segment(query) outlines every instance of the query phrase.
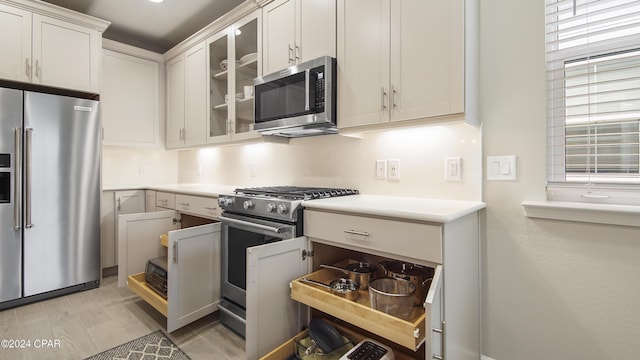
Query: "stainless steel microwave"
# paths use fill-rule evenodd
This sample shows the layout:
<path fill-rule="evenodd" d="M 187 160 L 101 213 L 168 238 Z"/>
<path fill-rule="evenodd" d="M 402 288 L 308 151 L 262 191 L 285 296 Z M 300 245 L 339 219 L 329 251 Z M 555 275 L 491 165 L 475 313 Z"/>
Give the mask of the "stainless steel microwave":
<path fill-rule="evenodd" d="M 273 73 L 254 79 L 254 104 L 255 122 L 254 129 L 265 135 L 270 135 L 288 137 L 297 137 L 337 133 L 336 120 L 336 58 L 325 56 L 287 68 L 278 72 Z"/>

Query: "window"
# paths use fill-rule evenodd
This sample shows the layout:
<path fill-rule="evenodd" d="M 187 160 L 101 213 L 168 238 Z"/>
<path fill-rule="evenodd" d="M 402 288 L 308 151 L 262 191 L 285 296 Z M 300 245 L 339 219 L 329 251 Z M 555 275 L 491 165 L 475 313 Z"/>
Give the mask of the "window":
<path fill-rule="evenodd" d="M 583 201 L 628 204 L 640 204 L 640 0 L 546 0 L 546 45 L 548 96 L 548 180 L 547 191 L 549 200 Z"/>

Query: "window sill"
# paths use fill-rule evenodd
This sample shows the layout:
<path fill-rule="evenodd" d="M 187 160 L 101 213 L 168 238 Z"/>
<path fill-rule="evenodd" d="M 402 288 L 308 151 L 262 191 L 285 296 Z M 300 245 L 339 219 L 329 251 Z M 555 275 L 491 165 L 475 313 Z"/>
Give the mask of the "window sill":
<path fill-rule="evenodd" d="M 601 204 L 549 201 L 526 201 L 522 203 L 526 217 L 580 222 L 640 227 L 640 206 Z"/>

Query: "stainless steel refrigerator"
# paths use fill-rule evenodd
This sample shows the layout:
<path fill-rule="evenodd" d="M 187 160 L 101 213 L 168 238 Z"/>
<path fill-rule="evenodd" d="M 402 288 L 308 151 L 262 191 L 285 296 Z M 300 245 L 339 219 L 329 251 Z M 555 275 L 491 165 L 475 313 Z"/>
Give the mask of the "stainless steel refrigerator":
<path fill-rule="evenodd" d="M 100 126 L 98 101 L 10 89 L 0 87 L 0 309 L 11 307 L 25 303 L 98 286 L 100 277 L 99 231 L 100 215 Z"/>

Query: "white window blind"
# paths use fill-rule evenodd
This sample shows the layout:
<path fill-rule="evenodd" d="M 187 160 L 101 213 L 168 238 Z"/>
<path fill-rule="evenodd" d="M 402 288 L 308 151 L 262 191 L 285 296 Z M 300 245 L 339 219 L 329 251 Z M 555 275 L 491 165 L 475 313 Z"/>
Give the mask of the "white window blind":
<path fill-rule="evenodd" d="M 613 202 L 627 204 L 640 204 L 640 0 L 546 0 L 546 48 L 548 95 L 548 187 L 548 199 L 555 200 Z"/>

